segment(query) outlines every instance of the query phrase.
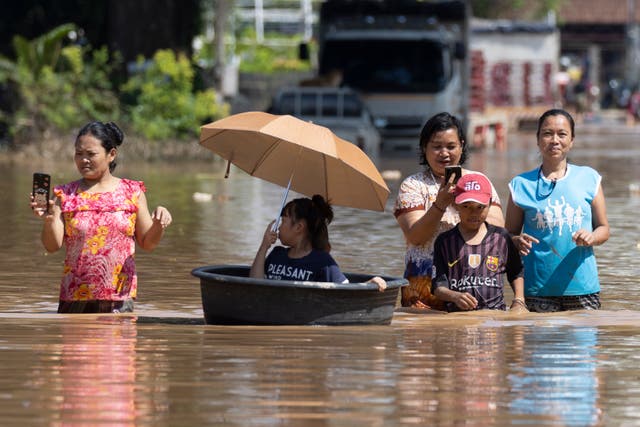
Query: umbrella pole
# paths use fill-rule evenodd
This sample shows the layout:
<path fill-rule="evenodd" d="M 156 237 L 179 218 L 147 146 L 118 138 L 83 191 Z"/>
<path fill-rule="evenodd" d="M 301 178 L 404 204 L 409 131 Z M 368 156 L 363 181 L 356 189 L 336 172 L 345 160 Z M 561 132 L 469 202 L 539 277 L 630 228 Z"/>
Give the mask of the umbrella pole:
<path fill-rule="evenodd" d="M 277 231 L 280 222 L 281 214 L 286 202 L 290 188 L 293 176 L 293 172 L 290 178 L 282 200 L 281 207 L 279 211 L 275 221 L 272 227 L 273 232 Z"/>

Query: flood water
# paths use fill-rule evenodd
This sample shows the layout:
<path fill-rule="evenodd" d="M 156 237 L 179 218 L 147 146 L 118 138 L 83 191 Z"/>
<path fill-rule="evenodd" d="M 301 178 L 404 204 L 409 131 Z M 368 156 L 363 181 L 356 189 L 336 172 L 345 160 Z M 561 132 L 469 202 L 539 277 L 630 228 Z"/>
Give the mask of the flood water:
<path fill-rule="evenodd" d="M 265 426 L 518 425 L 533 426 L 640 425 L 640 314 L 639 277 L 640 234 L 636 216 L 640 209 L 640 195 L 630 193 L 629 184 L 640 183 L 640 134 L 579 134 L 570 161 L 594 166 L 602 175 L 612 233 L 609 242 L 595 249 L 602 281 L 602 311 L 518 316 L 494 312 L 450 314 L 397 313 L 390 326 L 336 327 L 267 327 L 215 326 L 203 324 L 198 280 L 189 274 L 192 268 L 212 264 L 250 264 L 267 224 L 278 211 L 283 190 L 235 169 L 226 181 L 222 161 L 133 164 L 126 159 L 126 146 L 116 175 L 145 180 L 150 207 L 161 203 L 170 209 L 175 221 L 154 253 L 138 251 L 139 293 L 135 315 L 59 315 L 55 313 L 64 252 L 46 255 L 39 240 L 40 222 L 32 217 L 27 205 L 33 171 L 51 172 L 54 184 L 76 179 L 70 143 L 69 161 L 63 164 L 35 158 L 32 166 L 0 164 L 0 192 L 4 205 L 0 223 L 0 343 L 0 418 L 2 425 L 94 425 L 131 426 L 254 425 Z M 387 182 L 392 190 L 385 213 L 335 207 L 336 218 L 330 228 L 334 256 L 344 271 L 402 276 L 404 243 L 391 211 L 400 180 Z M 508 151 L 474 151 L 467 166 L 488 173 L 506 204 L 508 179 L 536 165 L 538 158 L 533 135 L 510 134 Z M 391 156 L 378 160 L 380 170 L 400 170 L 402 177 L 419 169 L 415 156 Z M 192 198 L 195 192 L 212 194 L 212 201 L 198 202 Z"/>

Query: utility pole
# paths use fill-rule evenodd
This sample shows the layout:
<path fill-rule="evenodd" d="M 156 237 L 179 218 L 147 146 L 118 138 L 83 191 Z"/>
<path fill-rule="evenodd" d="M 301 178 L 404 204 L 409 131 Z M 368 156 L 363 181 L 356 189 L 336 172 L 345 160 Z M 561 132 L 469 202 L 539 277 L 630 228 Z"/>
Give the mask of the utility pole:
<path fill-rule="evenodd" d="M 230 21 L 230 17 L 234 4 L 234 0 L 213 0 L 214 10 L 214 56 L 215 60 L 213 70 L 213 75 L 217 93 L 224 93 L 227 63 L 227 54 L 225 40 L 228 30 L 227 26 Z"/>
<path fill-rule="evenodd" d="M 640 26 L 636 18 L 636 0 L 627 0 L 627 4 L 626 53 L 626 82 L 634 87 L 639 83 L 640 63 Z"/>
<path fill-rule="evenodd" d="M 264 41 L 264 8 L 262 0 L 254 0 L 255 27 L 256 35 L 256 40 L 258 44 L 262 44 Z"/>
<path fill-rule="evenodd" d="M 311 0 L 301 0 L 301 5 L 303 20 L 303 42 L 308 42 L 312 39 L 313 21 L 313 12 L 312 7 Z"/>

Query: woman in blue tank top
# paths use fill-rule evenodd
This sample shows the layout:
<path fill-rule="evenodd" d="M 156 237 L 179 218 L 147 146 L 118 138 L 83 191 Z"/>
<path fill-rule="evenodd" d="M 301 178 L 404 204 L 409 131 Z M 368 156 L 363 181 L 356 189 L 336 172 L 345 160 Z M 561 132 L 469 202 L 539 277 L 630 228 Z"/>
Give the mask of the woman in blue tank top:
<path fill-rule="evenodd" d="M 509 184 L 510 194 L 506 216 L 506 227 L 513 236 L 514 243 L 523 257 L 525 285 L 525 299 L 529 310 L 542 312 L 600 308 L 600 287 L 593 247 L 607 241 L 610 234 L 600 173 L 589 167 L 571 164 L 566 160 L 574 141 L 574 120 L 568 112 L 558 109 L 547 110 L 538 120 L 537 143 L 542 159 L 542 164 L 534 169 L 516 176 Z"/>

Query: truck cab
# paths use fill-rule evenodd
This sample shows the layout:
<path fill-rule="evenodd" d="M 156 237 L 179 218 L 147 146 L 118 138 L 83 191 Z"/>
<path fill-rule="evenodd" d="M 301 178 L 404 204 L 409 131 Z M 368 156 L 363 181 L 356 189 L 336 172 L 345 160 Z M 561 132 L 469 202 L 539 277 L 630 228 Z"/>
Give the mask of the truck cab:
<path fill-rule="evenodd" d="M 363 150 L 373 160 L 377 159 L 379 153 L 381 138 L 379 133 L 374 125 L 370 114 L 357 93 L 351 89 L 342 87 L 303 86 L 282 87 L 276 94 L 268 111 L 273 114 L 288 114 L 296 117 L 328 128 L 341 138 L 353 143 Z"/>
<path fill-rule="evenodd" d="M 468 31 L 470 11 L 467 2 L 458 0 L 433 0 L 429 1 L 407 0 L 382 1 L 374 0 L 326 0 L 321 6 L 319 39 L 318 74 L 323 75 L 337 69 L 342 73 L 342 84 L 358 91 L 370 112 L 381 135 L 385 149 L 416 150 L 421 127 L 432 115 L 445 111 L 454 114 L 466 124 L 468 113 Z"/>

